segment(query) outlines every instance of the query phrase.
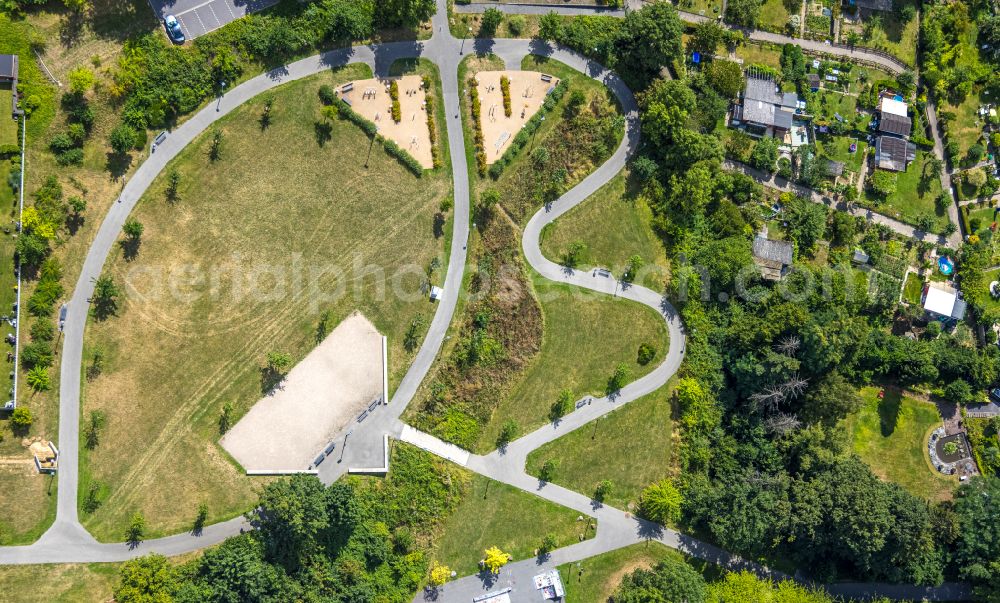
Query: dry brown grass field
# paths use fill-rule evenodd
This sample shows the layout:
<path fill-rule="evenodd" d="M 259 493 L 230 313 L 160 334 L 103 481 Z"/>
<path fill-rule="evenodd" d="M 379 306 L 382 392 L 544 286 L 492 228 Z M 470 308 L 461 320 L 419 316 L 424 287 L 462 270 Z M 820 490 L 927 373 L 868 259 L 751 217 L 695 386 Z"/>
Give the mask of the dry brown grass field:
<path fill-rule="evenodd" d="M 94 409 L 108 415 L 97 448 L 82 451 L 81 505 L 85 504 L 91 483 L 98 483 L 100 507 L 82 515 L 85 526 L 101 540 L 121 540 L 128 517 L 137 510 L 146 515 L 149 537 L 189 529 L 199 503 L 208 503 L 210 523 L 240 514 L 252 503 L 257 482 L 245 476 L 218 445 L 220 416 L 225 404 L 232 404 L 233 424 L 262 394 L 261 368 L 269 351 L 287 351 L 296 363 L 316 344 L 318 326 L 327 312 L 329 330 L 356 309 L 362 311 L 389 340 L 390 391 L 406 371 L 412 354 L 403 348 L 404 333 L 417 313 L 429 321 L 435 309 L 418 290 L 434 257 L 444 261 L 444 236 L 434 228 L 434 215 L 451 186 L 445 170 L 416 178 L 375 145 L 368 170 L 362 166 L 370 144 L 358 127 L 334 118 L 328 140 L 319 145 L 316 123 L 321 120 L 318 86 L 369 76 L 367 67 L 351 67 L 288 84 L 274 91 L 271 126 L 259 125 L 266 94 L 254 99 L 221 121 L 221 157 L 213 162 L 208 157 L 213 133 L 206 132 L 177 157 L 147 192 L 132 215 L 146 226 L 136 257 L 130 261 L 116 247 L 104 270 L 120 284 L 129 283 L 118 315 L 104 321 L 91 320 L 85 339 L 85 365 L 98 349 L 106 357 L 102 375 L 84 382 L 82 424 Z M 178 201 L 167 201 L 167 174 L 174 167 L 180 175 Z M 377 265 L 387 276 L 384 297 L 375 279 L 354 266 Z M 312 285 L 327 293 L 343 285 L 347 292 L 332 301 L 317 300 Z M 444 278 L 439 269 L 431 278 L 438 283 Z M 408 296 L 393 293 L 396 282 Z M 412 268 L 399 278 L 392 277 L 406 267 Z"/>

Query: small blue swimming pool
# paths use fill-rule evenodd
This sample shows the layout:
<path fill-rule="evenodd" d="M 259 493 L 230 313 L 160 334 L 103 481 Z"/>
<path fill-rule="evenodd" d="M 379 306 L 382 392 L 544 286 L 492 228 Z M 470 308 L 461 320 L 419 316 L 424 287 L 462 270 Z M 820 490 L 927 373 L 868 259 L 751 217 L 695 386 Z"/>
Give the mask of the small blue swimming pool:
<path fill-rule="evenodd" d="M 901 102 L 905 101 L 904 100 L 904 98 L 900 95 L 895 95 L 894 98 L 894 100 Z"/>
<path fill-rule="evenodd" d="M 939 270 L 942 274 L 947 276 L 952 274 L 954 269 L 954 265 L 952 261 L 947 257 L 943 256 L 939 258 L 938 263 Z"/>

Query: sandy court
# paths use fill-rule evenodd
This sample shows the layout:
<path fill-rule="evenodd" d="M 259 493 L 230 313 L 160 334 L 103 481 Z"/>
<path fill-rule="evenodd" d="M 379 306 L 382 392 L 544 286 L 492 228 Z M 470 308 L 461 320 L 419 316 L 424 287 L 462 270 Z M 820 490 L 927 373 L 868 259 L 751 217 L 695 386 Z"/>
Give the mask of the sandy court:
<path fill-rule="evenodd" d="M 425 96 L 421 77 L 417 75 L 408 75 L 396 78 L 356 80 L 340 86 L 337 90 L 339 96 L 350 104 L 353 110 L 378 126 L 379 134 L 395 142 L 402 148 L 406 150 L 425 168 L 433 168 L 430 136 L 426 121 Z M 401 121 L 397 124 L 392 118 L 392 103 L 388 84 L 393 80 L 397 81 L 401 111 Z"/>
<path fill-rule="evenodd" d="M 337 326 L 322 342 L 289 372 L 283 384 L 270 395 L 259 400 L 251 409 L 221 440 L 222 446 L 248 471 L 269 471 L 300 470 L 308 468 L 316 457 L 339 432 L 357 419 L 373 400 L 383 395 L 383 337 L 362 314 L 354 313 Z"/>
<path fill-rule="evenodd" d="M 542 73 L 530 71 L 482 71 L 475 74 L 481 106 L 481 119 L 487 164 L 491 164 L 501 157 L 523 126 L 540 108 L 548 92 L 559 83 L 559 79 Z M 501 76 L 506 76 L 510 79 L 511 117 L 505 115 L 501 82 Z"/>

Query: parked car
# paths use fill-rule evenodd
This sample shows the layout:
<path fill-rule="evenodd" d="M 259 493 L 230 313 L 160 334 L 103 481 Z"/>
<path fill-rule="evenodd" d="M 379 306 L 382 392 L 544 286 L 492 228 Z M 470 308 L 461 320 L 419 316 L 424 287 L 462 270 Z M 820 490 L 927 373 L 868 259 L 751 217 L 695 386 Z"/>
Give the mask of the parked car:
<path fill-rule="evenodd" d="M 174 42 L 178 44 L 183 44 L 186 39 L 179 23 L 174 15 L 168 15 L 164 20 L 164 25 L 169 38 Z"/>
<path fill-rule="evenodd" d="M 999 401 L 1000 401 L 1000 388 L 995 388 L 989 391 L 989 393 L 991 397 Z"/>

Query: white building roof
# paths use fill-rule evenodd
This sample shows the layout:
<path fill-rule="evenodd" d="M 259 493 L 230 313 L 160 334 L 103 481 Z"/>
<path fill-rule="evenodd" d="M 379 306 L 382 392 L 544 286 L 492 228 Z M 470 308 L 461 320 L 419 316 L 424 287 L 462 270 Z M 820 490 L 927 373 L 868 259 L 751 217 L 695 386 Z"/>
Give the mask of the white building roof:
<path fill-rule="evenodd" d="M 903 117 L 907 117 L 907 106 L 905 102 L 899 101 L 889 97 L 882 97 L 879 108 L 881 112 Z"/>
<path fill-rule="evenodd" d="M 944 289 L 930 285 L 927 285 L 924 303 L 924 309 L 930 312 L 943 316 L 959 319 L 963 318 L 966 308 L 966 303 L 962 300 L 958 299 L 957 293 L 953 290 Z"/>
<path fill-rule="evenodd" d="M 437 301 L 441 300 L 443 296 L 443 291 L 440 287 L 432 286 L 430 292 L 430 299 Z"/>

